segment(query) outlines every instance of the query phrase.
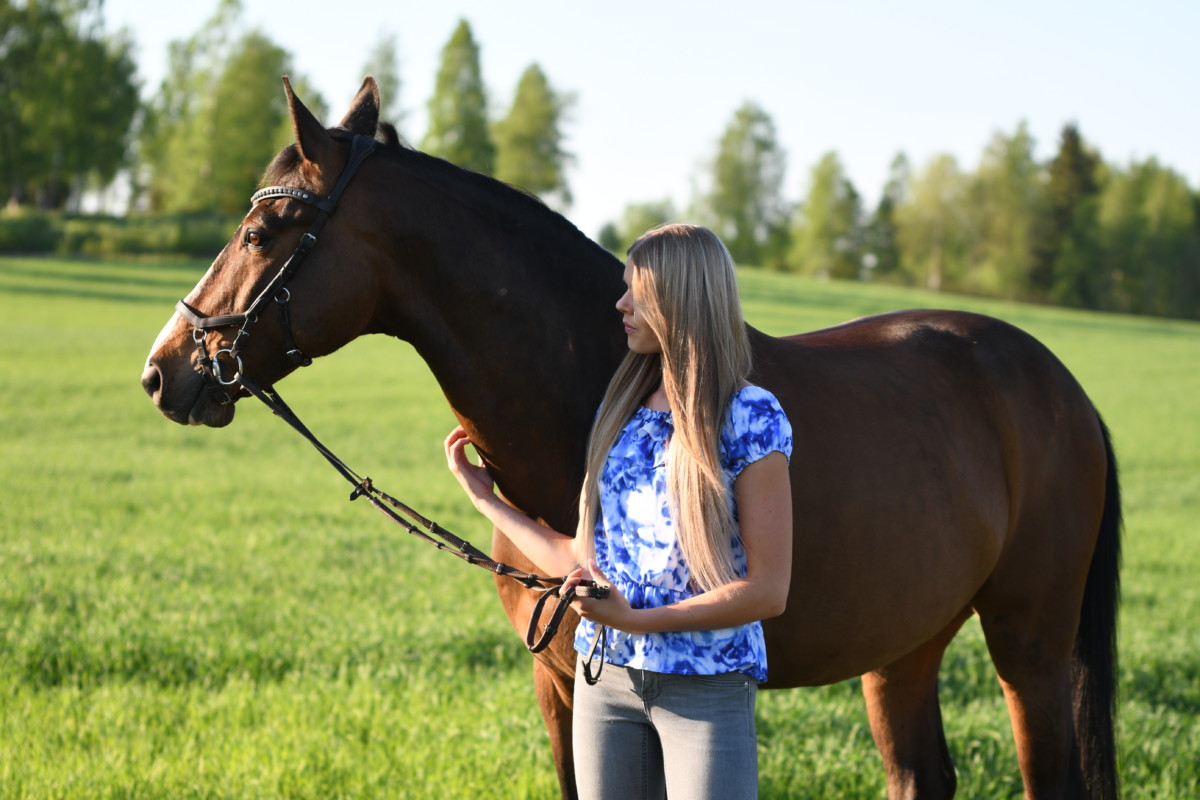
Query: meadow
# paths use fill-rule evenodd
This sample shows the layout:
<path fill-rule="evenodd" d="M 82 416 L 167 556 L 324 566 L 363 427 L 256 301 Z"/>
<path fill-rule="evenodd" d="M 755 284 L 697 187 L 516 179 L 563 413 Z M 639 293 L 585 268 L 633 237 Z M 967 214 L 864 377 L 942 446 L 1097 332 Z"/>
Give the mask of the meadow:
<path fill-rule="evenodd" d="M 206 265 L 2 258 L 0 264 L 0 798 L 550 798 L 558 789 L 529 677 L 531 659 L 501 613 L 490 577 L 411 538 L 362 504 L 348 504 L 346 486 L 307 444 L 262 407 L 243 401 L 233 425 L 219 430 L 180 427 L 161 417 L 140 389 L 139 374 L 154 336 Z M 1126 519 L 1120 651 L 1120 769 L 1126 798 L 1195 798 L 1200 790 L 1200 324 L 1062 310 L 743 270 L 744 298 L 750 323 L 772 334 L 809 330 L 870 313 L 913 306 L 968 308 L 1001 317 L 1037 335 L 1074 371 L 1108 421 L 1121 465 Z M 454 420 L 425 366 L 406 344 L 371 336 L 291 377 L 281 386 L 294 409 L 351 465 L 448 528 L 486 548 L 490 534 L 444 470 L 440 442 Z M 857 682 L 759 695 L 762 798 L 876 798 L 885 795 L 882 767 L 872 742 Z M 964 798 L 1019 798 L 1021 787 L 1005 706 L 977 625 L 971 621 L 951 646 L 941 675 L 943 715 Z"/>

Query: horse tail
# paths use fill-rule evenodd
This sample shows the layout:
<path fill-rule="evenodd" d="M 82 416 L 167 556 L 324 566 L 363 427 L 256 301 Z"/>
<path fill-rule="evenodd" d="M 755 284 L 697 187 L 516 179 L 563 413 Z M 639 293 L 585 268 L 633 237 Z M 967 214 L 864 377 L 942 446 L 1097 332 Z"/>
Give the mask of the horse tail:
<path fill-rule="evenodd" d="M 1104 444 L 1107 466 L 1104 505 L 1098 536 L 1087 577 L 1079 625 L 1073 651 L 1073 679 L 1074 725 L 1080 748 L 1081 765 L 1088 796 L 1094 800 L 1115 800 L 1119 794 L 1115 732 L 1117 712 L 1117 622 L 1120 593 L 1120 579 L 1122 509 L 1117 465 L 1108 428 L 1097 414 Z"/>

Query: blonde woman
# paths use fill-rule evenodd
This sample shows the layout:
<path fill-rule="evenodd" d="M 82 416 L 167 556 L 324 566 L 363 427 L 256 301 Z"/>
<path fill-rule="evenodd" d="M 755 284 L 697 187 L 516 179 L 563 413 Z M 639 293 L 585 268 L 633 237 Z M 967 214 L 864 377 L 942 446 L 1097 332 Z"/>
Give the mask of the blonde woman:
<path fill-rule="evenodd" d="M 580 798 L 751 798 L 758 794 L 754 708 L 757 685 L 768 676 L 761 621 L 784 611 L 790 580 L 792 519 L 788 465 L 792 446 L 790 425 L 774 396 L 746 380 L 752 366 L 732 260 L 719 238 L 705 227 L 672 224 L 649 231 L 630 247 L 624 275 L 627 290 L 617 303 L 630 349 L 611 381 L 591 432 L 576 536 L 557 533 L 516 512 L 497 497 L 486 469 L 467 460 L 465 432 L 459 427 L 445 440 L 449 466 L 477 507 L 548 574 L 571 574 L 570 584 L 588 576 L 613 589 L 607 599 L 578 598 L 574 605 L 582 618 L 574 644 L 581 655 L 575 688 L 573 746 Z M 594 685 L 583 679 L 586 654 L 599 625 L 608 626 L 602 656 L 607 665 Z"/>

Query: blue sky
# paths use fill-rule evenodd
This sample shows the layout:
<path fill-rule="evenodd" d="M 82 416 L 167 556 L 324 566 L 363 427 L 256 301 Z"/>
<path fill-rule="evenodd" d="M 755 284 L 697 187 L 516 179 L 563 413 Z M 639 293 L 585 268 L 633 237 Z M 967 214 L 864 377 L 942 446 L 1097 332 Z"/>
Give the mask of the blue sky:
<path fill-rule="evenodd" d="M 873 204 L 894 154 L 903 150 L 918 170 L 933 154 L 951 153 L 970 171 L 996 130 L 1010 134 L 1025 120 L 1043 158 L 1053 155 L 1062 125 L 1073 120 L 1107 161 L 1120 165 L 1154 156 L 1200 188 L 1200 1 L 1170 0 L 1068 2 L 1053 0 L 867 2 L 863 0 L 818 3 L 781 0 L 551 2 L 328 0 L 244 0 L 245 20 L 292 53 L 296 69 L 321 90 L 337 122 L 360 83 L 367 52 L 384 32 L 397 37 L 402 85 L 403 132 L 416 144 L 422 135 L 441 50 L 460 18 L 467 18 L 480 45 L 482 70 L 495 113 L 506 111 L 522 71 L 536 61 L 556 88 L 576 95 L 565 144 L 578 160 L 569 175 L 575 202 L 566 215 L 591 236 L 628 203 L 671 199 L 684 211 L 728 121 L 743 101 L 754 101 L 770 115 L 789 161 L 784 193 L 793 201 L 803 198 L 810 169 L 825 152 L 836 150 L 860 194 Z M 189 37 L 215 12 L 217 0 L 165 4 L 144 0 L 105 0 L 108 29 L 127 27 L 134 33 L 146 93 L 156 89 L 163 76 L 168 42 Z"/>

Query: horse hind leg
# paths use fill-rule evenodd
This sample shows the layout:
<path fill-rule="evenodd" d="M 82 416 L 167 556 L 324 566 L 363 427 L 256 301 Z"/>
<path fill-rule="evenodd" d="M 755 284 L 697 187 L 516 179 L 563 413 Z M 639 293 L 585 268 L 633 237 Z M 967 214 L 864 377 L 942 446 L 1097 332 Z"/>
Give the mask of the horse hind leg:
<path fill-rule="evenodd" d="M 971 613 L 967 608 L 935 637 L 896 661 L 863 676 L 863 689 L 873 736 L 885 765 L 889 800 L 915 800 L 919 798 L 952 798 L 956 790 L 957 778 L 945 738 L 937 692 L 939 670 L 945 649 Z"/>
<path fill-rule="evenodd" d="M 1083 798 L 1085 794 L 1072 713 L 1071 638 L 1070 634 L 1055 635 L 1028 618 L 1022 625 L 1020 615 L 1007 614 L 994 616 L 981 612 L 981 622 L 992 658 L 1007 702 L 1026 798 Z"/>
<path fill-rule="evenodd" d="M 1029 513 L 1004 558 L 973 601 L 1007 704 L 1027 800 L 1087 797 L 1074 718 L 1073 655 L 1093 542 L 1089 536 L 1069 533 L 1096 529 L 1092 519 L 1077 524 L 1055 515 L 1049 505 L 1030 508 L 1042 514 Z M 1083 501 L 1072 503 L 1063 500 L 1064 508 L 1086 507 Z"/>

